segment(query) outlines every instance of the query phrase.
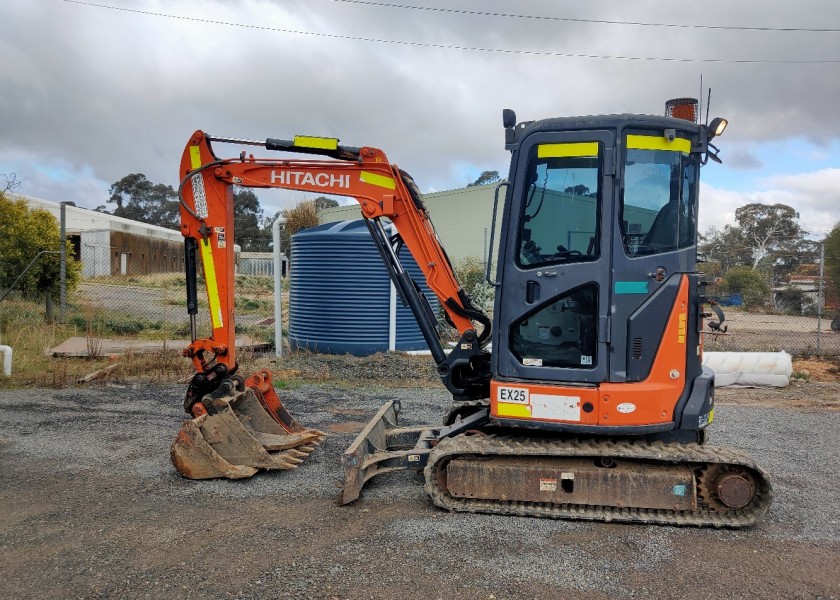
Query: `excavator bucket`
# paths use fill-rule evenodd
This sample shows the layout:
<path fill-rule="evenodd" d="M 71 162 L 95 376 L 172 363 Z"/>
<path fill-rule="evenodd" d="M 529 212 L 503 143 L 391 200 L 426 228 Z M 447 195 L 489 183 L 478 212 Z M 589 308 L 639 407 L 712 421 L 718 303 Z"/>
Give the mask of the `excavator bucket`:
<path fill-rule="evenodd" d="M 304 428 L 286 410 L 270 383 L 270 373 L 262 372 L 246 380 L 234 377 L 222 383 L 217 391 L 207 395 L 193 409 L 196 418 L 185 421 L 171 449 L 171 462 L 181 474 L 190 479 L 224 478 L 235 479 L 251 477 L 261 469 L 284 470 L 294 469 L 319 445 L 325 434 L 317 430 Z"/>

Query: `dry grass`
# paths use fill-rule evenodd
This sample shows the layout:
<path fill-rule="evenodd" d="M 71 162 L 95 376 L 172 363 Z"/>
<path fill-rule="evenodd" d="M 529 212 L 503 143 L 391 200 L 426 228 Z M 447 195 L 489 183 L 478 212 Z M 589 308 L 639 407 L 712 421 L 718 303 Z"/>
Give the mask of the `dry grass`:
<path fill-rule="evenodd" d="M 109 373 L 108 377 L 114 379 L 139 379 L 158 382 L 176 381 L 191 371 L 191 364 L 180 356 L 180 348 L 172 348 L 152 353 L 124 354 L 117 358 L 100 356 L 97 349 L 102 347 L 99 338 L 102 332 L 93 318 L 87 320 L 85 328 L 72 324 L 48 324 L 44 322 L 44 309 L 37 304 L 28 301 L 7 299 L 0 307 L 0 338 L 3 344 L 13 347 L 12 377 L 8 378 L 0 376 L 0 388 L 19 387 L 48 387 L 59 388 L 73 386 L 80 377 L 119 361 L 118 367 Z M 48 356 L 47 350 L 71 336 L 82 336 L 88 339 L 88 350 L 93 356 L 89 358 L 65 358 Z"/>
<path fill-rule="evenodd" d="M 172 347 L 152 352 L 128 353 L 118 357 L 70 358 L 56 358 L 47 356 L 44 351 L 71 336 L 85 336 L 90 340 L 88 349 L 96 356 L 97 340 L 103 333 L 92 313 L 81 325 L 45 324 L 43 306 L 18 300 L 7 300 L 0 307 L 0 340 L 14 348 L 13 372 L 11 378 L 0 378 L 0 388 L 19 387 L 48 387 L 59 388 L 77 385 L 77 380 L 97 370 L 118 363 L 102 379 L 123 382 L 180 382 L 194 371 L 191 362 L 181 356 L 181 347 Z M 341 385 L 394 385 L 402 387 L 426 387 L 440 384 L 431 357 L 399 354 L 378 354 L 366 357 L 318 354 L 306 351 L 287 352 L 279 361 L 271 354 L 239 351 L 240 374 L 247 376 L 261 369 L 273 371 L 275 384 L 280 388 L 296 387 L 301 384 L 331 382 Z M 835 382 L 840 380 L 840 359 L 796 358 L 794 362 L 795 377 L 816 382 Z M 142 332 L 135 337 L 146 337 L 156 332 Z M 248 334 L 259 333 L 248 328 Z"/>
<path fill-rule="evenodd" d="M 185 289 L 185 274 L 178 272 L 171 273 L 159 273 L 147 275 L 113 275 L 84 278 L 83 283 L 114 285 L 121 286 L 131 286 L 149 288 L 172 288 L 180 290 Z"/>

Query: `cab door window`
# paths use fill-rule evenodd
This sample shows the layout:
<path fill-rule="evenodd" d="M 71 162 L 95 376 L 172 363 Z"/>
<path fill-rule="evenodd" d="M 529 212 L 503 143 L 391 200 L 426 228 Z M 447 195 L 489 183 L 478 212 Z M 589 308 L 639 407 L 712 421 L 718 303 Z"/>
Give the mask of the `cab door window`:
<path fill-rule="evenodd" d="M 592 369 L 597 365 L 597 339 L 598 285 L 593 282 L 562 294 L 514 323 L 511 329 L 510 348 L 515 357 L 525 366 L 558 367 Z"/>
<path fill-rule="evenodd" d="M 599 257 L 599 207 L 601 195 L 600 184 L 600 144 L 596 142 L 576 142 L 572 143 L 539 144 L 531 149 L 527 171 L 527 182 L 521 204 L 517 241 L 517 263 L 522 268 L 593 261 Z"/>

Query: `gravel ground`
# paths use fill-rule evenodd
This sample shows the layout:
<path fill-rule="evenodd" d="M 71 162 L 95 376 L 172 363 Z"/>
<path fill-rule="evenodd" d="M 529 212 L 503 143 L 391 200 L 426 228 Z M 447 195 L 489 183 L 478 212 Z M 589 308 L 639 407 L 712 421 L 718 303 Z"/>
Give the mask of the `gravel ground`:
<path fill-rule="evenodd" d="M 712 441 L 745 449 L 772 474 L 777 497 L 766 519 L 755 528 L 737 531 L 591 523 L 445 513 L 433 507 L 424 495 L 419 474 L 389 474 L 367 485 L 359 502 L 345 508 L 334 505 L 341 481 L 340 455 L 358 430 L 385 400 L 401 399 L 406 424 L 438 423 L 448 401 L 441 388 L 363 388 L 311 385 L 281 392 L 289 408 L 304 424 L 334 432 L 297 471 L 259 475 L 249 480 L 192 482 L 179 477 L 168 462 L 168 448 L 181 422 L 182 386 L 105 386 L 94 389 L 3 391 L 0 395 L 0 549 L 0 597 L 305 598 L 704 598 L 840 598 L 840 483 L 836 459 L 840 437 L 839 384 L 800 384 L 779 392 L 720 390 Z"/>

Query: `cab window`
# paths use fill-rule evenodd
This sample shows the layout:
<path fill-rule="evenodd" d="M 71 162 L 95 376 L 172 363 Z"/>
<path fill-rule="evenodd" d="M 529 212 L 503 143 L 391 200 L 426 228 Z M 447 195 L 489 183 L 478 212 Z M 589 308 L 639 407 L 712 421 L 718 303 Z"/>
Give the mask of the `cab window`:
<path fill-rule="evenodd" d="M 624 185 L 620 203 L 621 229 L 625 252 L 630 256 L 643 256 L 676 250 L 694 245 L 696 240 L 697 214 L 697 161 L 686 152 L 632 147 L 633 143 L 628 141 L 626 153 L 624 172 Z M 649 136 L 634 136 L 641 138 Z"/>

